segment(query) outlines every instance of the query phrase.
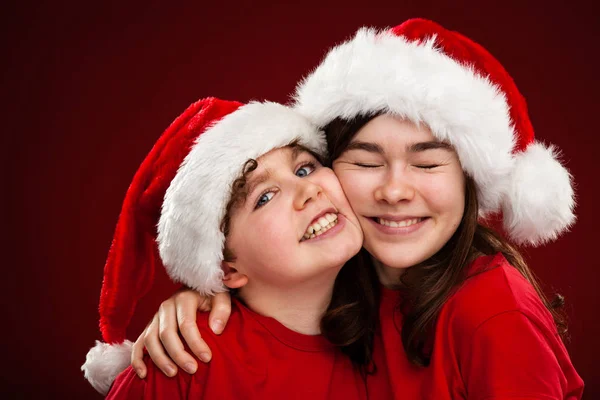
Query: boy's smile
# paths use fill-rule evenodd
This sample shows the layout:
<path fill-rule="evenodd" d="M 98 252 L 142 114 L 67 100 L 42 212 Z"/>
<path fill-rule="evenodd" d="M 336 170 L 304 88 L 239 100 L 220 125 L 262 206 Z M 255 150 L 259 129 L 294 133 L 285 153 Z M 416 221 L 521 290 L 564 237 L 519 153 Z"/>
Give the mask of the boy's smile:
<path fill-rule="evenodd" d="M 314 279 L 321 280 L 325 277 L 332 282 L 341 266 L 360 250 L 362 243 L 362 233 L 360 226 L 347 201 L 338 180 L 332 170 L 321 166 L 315 157 L 306 151 L 291 147 L 284 147 L 270 152 L 258 158 L 258 167 L 248 174 L 247 186 L 251 188 L 247 194 L 245 203 L 231 212 L 231 230 L 225 244 L 235 255 L 235 261 L 230 266 L 249 277 L 247 287 L 285 287 Z"/>

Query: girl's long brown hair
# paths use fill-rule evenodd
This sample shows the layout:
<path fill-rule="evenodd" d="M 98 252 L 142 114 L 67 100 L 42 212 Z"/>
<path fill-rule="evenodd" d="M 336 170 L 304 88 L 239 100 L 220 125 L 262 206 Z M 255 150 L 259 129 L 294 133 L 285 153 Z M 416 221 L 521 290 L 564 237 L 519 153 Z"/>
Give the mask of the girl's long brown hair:
<path fill-rule="evenodd" d="M 465 192 L 465 207 L 463 217 L 459 226 L 454 234 L 441 250 L 429 259 L 406 270 L 398 284 L 403 293 L 403 301 L 399 306 L 404 318 L 401 332 L 403 345 L 408 359 L 414 364 L 421 366 L 429 366 L 432 335 L 437 318 L 444 304 L 459 286 L 465 281 L 469 263 L 479 256 L 502 253 L 510 264 L 518 270 L 535 289 L 543 303 L 552 315 L 561 336 L 565 337 L 567 331 L 564 315 L 560 310 L 564 304 L 564 298 L 557 294 L 551 303 L 542 290 L 538 281 L 527 265 L 519 251 L 504 238 L 493 230 L 478 222 L 478 206 L 475 181 L 466 175 Z M 329 149 L 330 159 L 334 160 L 342 154 L 358 131 L 379 113 L 358 117 L 350 121 L 336 119 L 325 128 Z M 362 257 L 351 260 L 347 265 L 360 264 L 357 268 L 365 268 L 365 264 L 373 262 Z"/>

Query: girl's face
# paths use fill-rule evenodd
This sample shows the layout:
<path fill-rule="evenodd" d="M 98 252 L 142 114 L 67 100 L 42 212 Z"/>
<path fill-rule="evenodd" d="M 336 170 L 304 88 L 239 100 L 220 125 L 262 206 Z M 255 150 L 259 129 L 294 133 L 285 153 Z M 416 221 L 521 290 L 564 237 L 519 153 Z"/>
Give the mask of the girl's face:
<path fill-rule="evenodd" d="M 418 127 L 408 121 L 388 115 L 382 115 L 373 119 L 359 130 L 346 149 L 333 163 L 333 168 L 364 232 L 364 246 L 379 263 L 375 262 L 381 282 L 388 285 L 395 283 L 404 269 L 426 260 L 438 252 L 452 236 L 458 227 L 463 215 L 465 203 L 465 178 L 457 155 L 450 145 L 439 142 L 425 126 Z"/>
<path fill-rule="evenodd" d="M 332 170 L 321 165 L 314 156 L 298 147 L 285 147 L 273 150 L 257 159 L 258 168 L 249 173 L 246 185 L 248 192 L 244 202 L 232 209 L 227 246 L 234 254 L 236 259 L 231 265 L 248 277 L 248 285 L 269 285 L 280 288 L 304 282 L 329 270 L 334 278 L 341 266 L 361 249 L 363 238 L 360 226 L 343 192 L 338 180 Z"/>

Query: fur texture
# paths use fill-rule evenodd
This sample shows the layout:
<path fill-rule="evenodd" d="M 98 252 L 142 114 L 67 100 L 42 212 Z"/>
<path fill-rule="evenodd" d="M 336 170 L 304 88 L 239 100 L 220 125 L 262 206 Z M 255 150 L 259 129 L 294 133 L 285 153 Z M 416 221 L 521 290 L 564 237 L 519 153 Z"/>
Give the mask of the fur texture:
<path fill-rule="evenodd" d="M 89 350 L 86 357 L 86 361 L 81 368 L 85 377 L 96 390 L 102 394 L 106 395 L 117 375 L 129 366 L 131 358 L 131 352 L 133 343 L 127 340 L 120 344 L 108 344 L 97 341 L 94 347 Z"/>
<path fill-rule="evenodd" d="M 483 213 L 496 211 L 508 186 L 508 179 L 512 166 L 513 132 L 507 103 L 502 92 L 486 78 L 479 76 L 470 68 L 466 68 L 436 49 L 434 37 L 424 42 L 410 42 L 389 32 L 380 32 L 370 29 L 362 28 L 353 39 L 332 49 L 318 68 L 299 84 L 296 94 L 296 109 L 313 120 L 319 127 L 323 127 L 337 117 L 351 119 L 357 115 L 378 112 L 390 113 L 417 123 L 425 123 L 439 140 L 448 142 L 454 146 L 460 158 L 464 170 L 475 179 L 478 185 L 480 206 Z"/>
<path fill-rule="evenodd" d="M 220 227 L 231 192 L 231 183 L 241 175 L 243 165 L 249 159 L 255 159 L 275 148 L 283 147 L 295 140 L 319 154 L 325 155 L 326 145 L 324 134 L 306 119 L 288 107 L 279 104 L 267 102 L 263 103 L 253 102 L 226 116 L 199 137 L 178 171 L 166 193 L 158 226 L 158 241 L 161 258 L 170 276 L 204 294 L 211 294 L 225 290 L 222 281 L 223 273 L 221 267 L 225 237 Z"/>
<path fill-rule="evenodd" d="M 511 184 L 503 209 L 504 224 L 512 239 L 522 244 L 538 245 L 556 239 L 558 235 L 569 228 L 575 221 L 574 209 L 575 205 L 574 193 L 571 182 L 571 176 L 559 161 L 559 155 L 553 146 L 547 147 L 540 143 L 534 143 L 523 152 L 516 155 L 516 164 L 511 177 Z"/>
<path fill-rule="evenodd" d="M 533 145 L 533 129 L 530 122 L 525 101 L 510 76 L 496 59 L 481 46 L 458 33 L 449 31 L 430 21 L 412 19 L 388 32 L 361 28 L 352 39 L 333 48 L 318 67 L 300 82 L 296 90 L 294 108 L 323 128 L 335 118 L 347 119 L 379 112 L 395 115 L 418 124 L 425 123 L 437 139 L 453 144 L 464 170 L 476 182 L 481 216 L 504 210 L 504 223 L 509 235 L 519 243 L 536 245 L 555 238 L 573 223 L 574 196 L 568 171 L 559 163 L 553 151 L 540 145 Z"/>
<path fill-rule="evenodd" d="M 127 191 L 119 217 L 105 267 L 99 307 L 100 315 L 100 327 L 103 339 L 107 343 L 122 343 L 126 338 L 126 331 L 138 300 L 146 294 L 155 280 L 155 271 L 164 267 L 158 253 L 156 241 L 156 228 L 166 191 L 198 136 L 223 117 L 238 109 L 243 104 L 236 102 L 226 101 L 215 98 L 204 98 L 190 105 L 161 135 L 138 169 Z"/>

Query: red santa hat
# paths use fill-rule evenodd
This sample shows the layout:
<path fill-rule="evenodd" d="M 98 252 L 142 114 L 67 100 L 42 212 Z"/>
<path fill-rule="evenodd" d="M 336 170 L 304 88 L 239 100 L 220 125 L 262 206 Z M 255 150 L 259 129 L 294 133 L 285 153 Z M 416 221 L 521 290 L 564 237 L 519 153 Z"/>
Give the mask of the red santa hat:
<path fill-rule="evenodd" d="M 431 21 L 420 19 L 412 19 L 386 32 L 363 28 L 351 39 L 331 49 L 319 66 L 298 85 L 295 95 L 295 108 L 323 128 L 336 118 L 351 120 L 357 116 L 382 112 L 393 114 L 417 123 L 425 123 L 437 138 L 453 145 L 465 171 L 476 182 L 481 215 L 502 211 L 504 228 L 516 243 L 537 245 L 554 239 L 574 223 L 574 194 L 569 173 L 559 160 L 557 150 L 534 140 L 534 132 L 528 115 L 526 102 L 511 77 L 498 61 L 480 45 L 459 33 L 450 31 Z"/>
<path fill-rule="evenodd" d="M 151 288 L 155 269 L 164 267 L 171 278 L 205 294 L 225 291 L 222 281 L 223 273 L 221 267 L 225 237 L 220 228 L 230 196 L 232 183 L 242 172 L 243 166 L 248 159 L 255 159 L 275 148 L 283 147 L 294 141 L 325 157 L 326 147 L 324 134 L 306 119 L 288 107 L 279 104 L 253 102 L 246 105 L 212 98 L 207 98 L 192 104 L 161 136 L 136 173 L 126 195 L 106 263 L 100 299 L 100 327 L 105 343 L 98 342 L 88 353 L 82 369 L 87 379 L 99 392 L 106 394 L 116 376 L 129 365 L 132 343 L 126 340 L 126 331 L 138 300 Z"/>

